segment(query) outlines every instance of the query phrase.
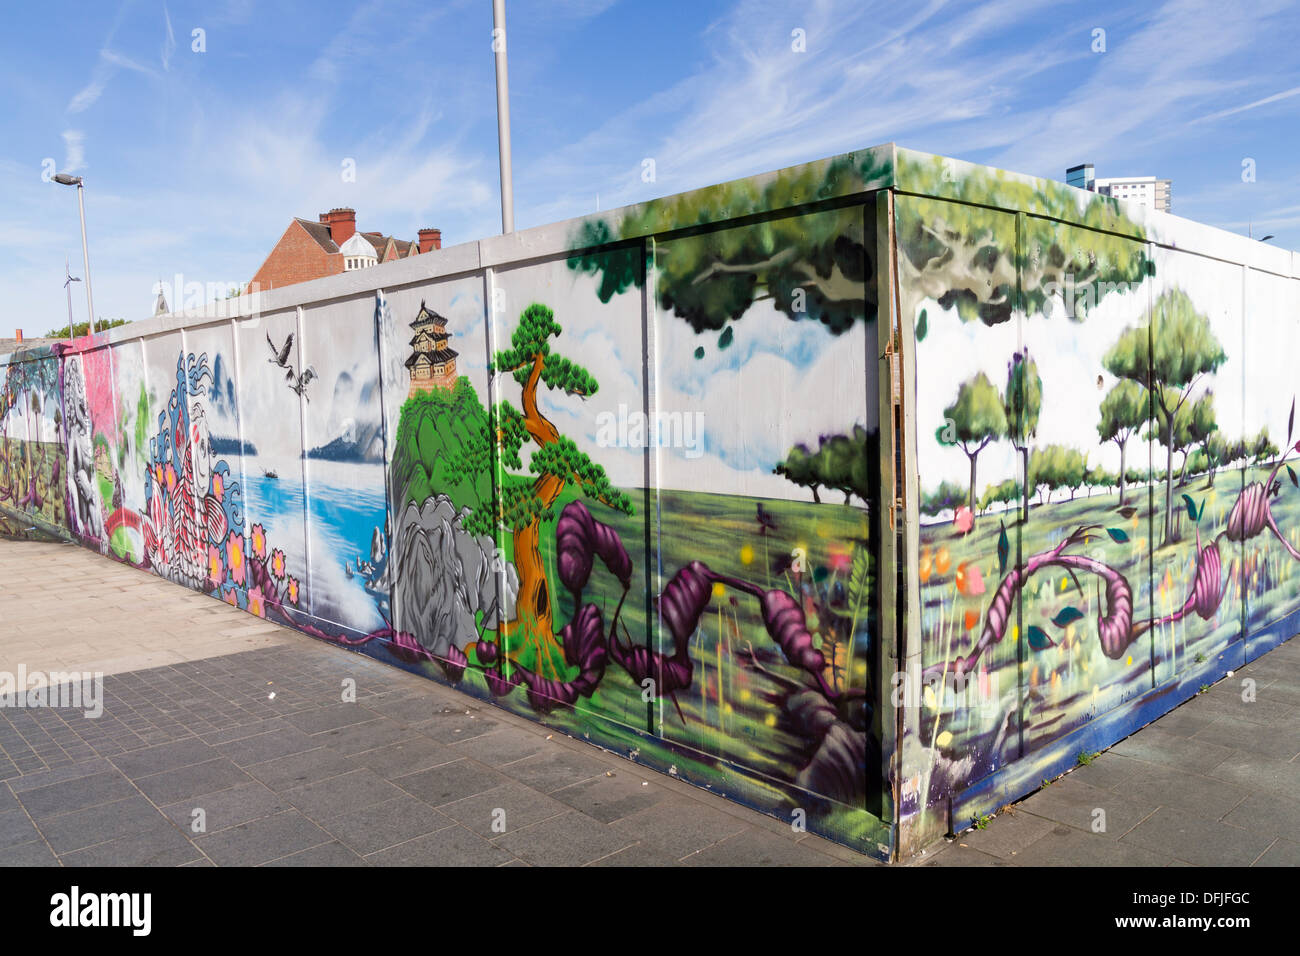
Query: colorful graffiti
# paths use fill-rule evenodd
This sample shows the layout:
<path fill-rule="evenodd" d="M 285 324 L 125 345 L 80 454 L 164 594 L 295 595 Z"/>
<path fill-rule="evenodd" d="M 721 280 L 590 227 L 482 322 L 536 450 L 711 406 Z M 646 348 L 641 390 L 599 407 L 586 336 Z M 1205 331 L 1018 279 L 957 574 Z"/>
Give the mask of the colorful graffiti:
<path fill-rule="evenodd" d="M 1081 748 L 1112 741 L 1149 719 L 1151 700 L 1163 711 L 1291 634 L 1299 604 L 1293 583 L 1300 495 L 1288 496 L 1295 411 L 1242 397 L 1287 377 L 1264 352 L 1294 338 L 1299 315 L 1295 280 L 1166 247 L 1165 223 L 1108 198 L 968 166 L 955 175 L 941 160 L 901 160 L 899 176 L 927 198 L 900 196 L 897 206 L 903 317 L 914 333 L 920 503 L 921 697 L 908 722 L 900 805 L 917 845 L 1001 803 L 997 792 L 1028 789 L 1071 764 Z M 1221 241 L 1202 250 L 1233 258 Z M 1281 451 L 1268 436 L 1286 434 Z"/>
<path fill-rule="evenodd" d="M 402 263 L 374 270 L 376 288 L 180 329 L 151 324 L 6 358 L 0 402 L 0 533 L 70 539 L 246 610 L 436 680 L 879 857 L 905 855 L 1068 765 L 1078 748 L 1109 743 L 1295 631 L 1300 610 L 1300 514 L 1293 415 L 1274 393 L 1300 340 L 1300 291 L 1288 264 L 1244 266 L 1233 241 L 1205 229 L 1175 243 L 1169 221 L 1066 187 L 886 146 L 534 231 L 527 259 L 435 278 Z M 919 475 L 919 501 L 908 500 L 908 475 Z M 917 511 L 919 548 L 906 546 Z"/>

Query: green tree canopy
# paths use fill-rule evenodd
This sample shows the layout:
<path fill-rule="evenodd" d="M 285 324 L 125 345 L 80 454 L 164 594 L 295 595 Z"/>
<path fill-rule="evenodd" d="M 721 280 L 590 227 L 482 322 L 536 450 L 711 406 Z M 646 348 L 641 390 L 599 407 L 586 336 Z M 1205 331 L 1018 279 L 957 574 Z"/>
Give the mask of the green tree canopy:
<path fill-rule="evenodd" d="M 865 215 L 861 204 L 796 215 L 761 215 L 877 186 L 887 170 L 871 151 L 774 173 L 761 183 L 749 178 L 640 204 L 613 226 L 606 218 L 585 219 L 570 244 L 578 253 L 567 261 L 572 270 L 600 275 L 600 300 L 645 281 L 638 252 L 617 254 L 607 247 L 687 224 L 707 224 L 744 216 L 761 216 L 753 221 L 663 243 L 655 250 L 655 289 L 659 306 L 686 320 L 697 333 L 722 330 L 728 323 L 740 318 L 755 301 L 766 299 L 791 320 L 813 319 L 839 335 L 858 321 L 872 321 L 876 315 L 874 280 L 875 215 Z"/>
<path fill-rule="evenodd" d="M 968 505 L 973 515 L 976 510 L 976 469 L 978 455 L 989 443 L 1004 436 L 1008 429 L 1002 397 L 984 372 L 980 372 L 959 386 L 956 400 L 944 410 L 945 422 L 938 430 L 939 441 L 944 444 L 959 444 L 970 461 L 970 477 Z"/>
<path fill-rule="evenodd" d="M 1150 328 L 1138 326 L 1126 329 L 1104 357 L 1103 364 L 1113 375 L 1150 388 L 1161 442 L 1166 447 L 1164 543 L 1173 541 L 1172 509 L 1173 454 L 1177 446 L 1176 419 L 1200 377 L 1218 370 L 1227 357 L 1214 335 L 1208 317 L 1198 311 L 1187 293 L 1176 287 L 1163 292 L 1153 305 Z"/>

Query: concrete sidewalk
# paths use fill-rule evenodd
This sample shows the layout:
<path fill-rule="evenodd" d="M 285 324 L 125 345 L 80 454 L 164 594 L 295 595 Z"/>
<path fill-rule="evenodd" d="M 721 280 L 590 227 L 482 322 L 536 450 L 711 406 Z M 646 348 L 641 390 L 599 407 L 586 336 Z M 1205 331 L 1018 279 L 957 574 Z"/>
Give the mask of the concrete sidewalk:
<path fill-rule="evenodd" d="M 0 541 L 0 670 L 105 670 L 103 716 L 87 720 L 79 710 L 0 708 L 0 865 L 15 865 L 870 865 L 868 858 L 716 796 L 362 655 L 322 643 L 71 545 Z M 357 703 L 341 702 L 344 678 L 355 679 Z M 204 832 L 193 832 L 196 811 L 202 812 Z"/>
<path fill-rule="evenodd" d="M 364 656 L 325 644 L 70 545 L 0 541 L 0 669 L 105 671 L 105 712 L 98 720 L 55 709 L 0 709 L 0 865 L 871 865 L 865 857 L 701 790 Z M 1300 643 L 1293 640 L 990 822 L 926 853 L 920 865 L 1300 864 Z M 357 703 L 341 702 L 343 679 L 355 679 Z M 1256 681 L 1257 701 L 1241 702 L 1241 680 Z M 1105 812 L 1105 831 L 1093 832 L 1098 809 Z"/>

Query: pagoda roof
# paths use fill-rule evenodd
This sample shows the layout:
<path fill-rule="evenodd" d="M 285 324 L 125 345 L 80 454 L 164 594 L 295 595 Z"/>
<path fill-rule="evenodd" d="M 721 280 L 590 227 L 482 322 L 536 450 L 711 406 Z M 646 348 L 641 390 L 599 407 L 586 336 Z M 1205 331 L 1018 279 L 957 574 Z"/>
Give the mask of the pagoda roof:
<path fill-rule="evenodd" d="M 423 358 L 431 364 L 443 364 L 453 359 L 459 355 L 457 351 L 450 349 L 440 349 L 433 352 L 422 352 L 411 355 L 405 362 L 405 366 L 409 368 L 416 364 Z"/>
<path fill-rule="evenodd" d="M 447 322 L 446 318 L 440 314 L 428 308 L 422 300 L 420 309 L 414 321 L 409 324 L 413 328 L 417 328 L 431 324 L 440 324 L 445 326 Z"/>

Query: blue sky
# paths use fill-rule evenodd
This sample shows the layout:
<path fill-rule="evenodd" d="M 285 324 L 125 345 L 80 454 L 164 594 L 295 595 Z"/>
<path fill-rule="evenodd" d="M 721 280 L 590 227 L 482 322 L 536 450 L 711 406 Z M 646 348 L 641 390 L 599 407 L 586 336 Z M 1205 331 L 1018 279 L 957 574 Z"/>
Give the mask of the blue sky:
<path fill-rule="evenodd" d="M 645 2 L 641 0 L 509 0 L 508 14 L 517 227 L 524 228 L 886 141 L 1056 179 L 1074 162 L 1093 161 L 1099 175 L 1153 174 L 1172 178 L 1175 214 L 1300 248 L 1300 21 L 1289 2 L 1143 4 L 1002 2 Z M 343 204 L 357 208 L 359 226 L 413 239 L 420 226 L 439 226 L 448 245 L 499 231 L 491 0 L 107 2 L 6 5 L 0 49 L 0 282 L 0 334 L 37 334 L 65 322 L 64 257 L 82 274 L 75 191 L 42 181 L 42 161 L 85 177 L 96 310 L 102 318 L 150 315 L 155 281 L 243 282 L 249 279 L 290 220 Z M 84 294 L 74 285 L 74 316 L 85 321 Z M 794 29 L 806 31 L 806 53 L 790 49 Z M 1256 182 L 1241 181 L 1245 158 L 1255 159 Z M 355 159 L 357 181 L 344 183 L 341 164 Z M 655 182 L 640 178 L 644 158 L 655 159 Z M 1105 52 L 1092 52 L 1096 28 L 1105 30 Z M 192 51 L 194 29 L 204 30 L 205 52 Z"/>

